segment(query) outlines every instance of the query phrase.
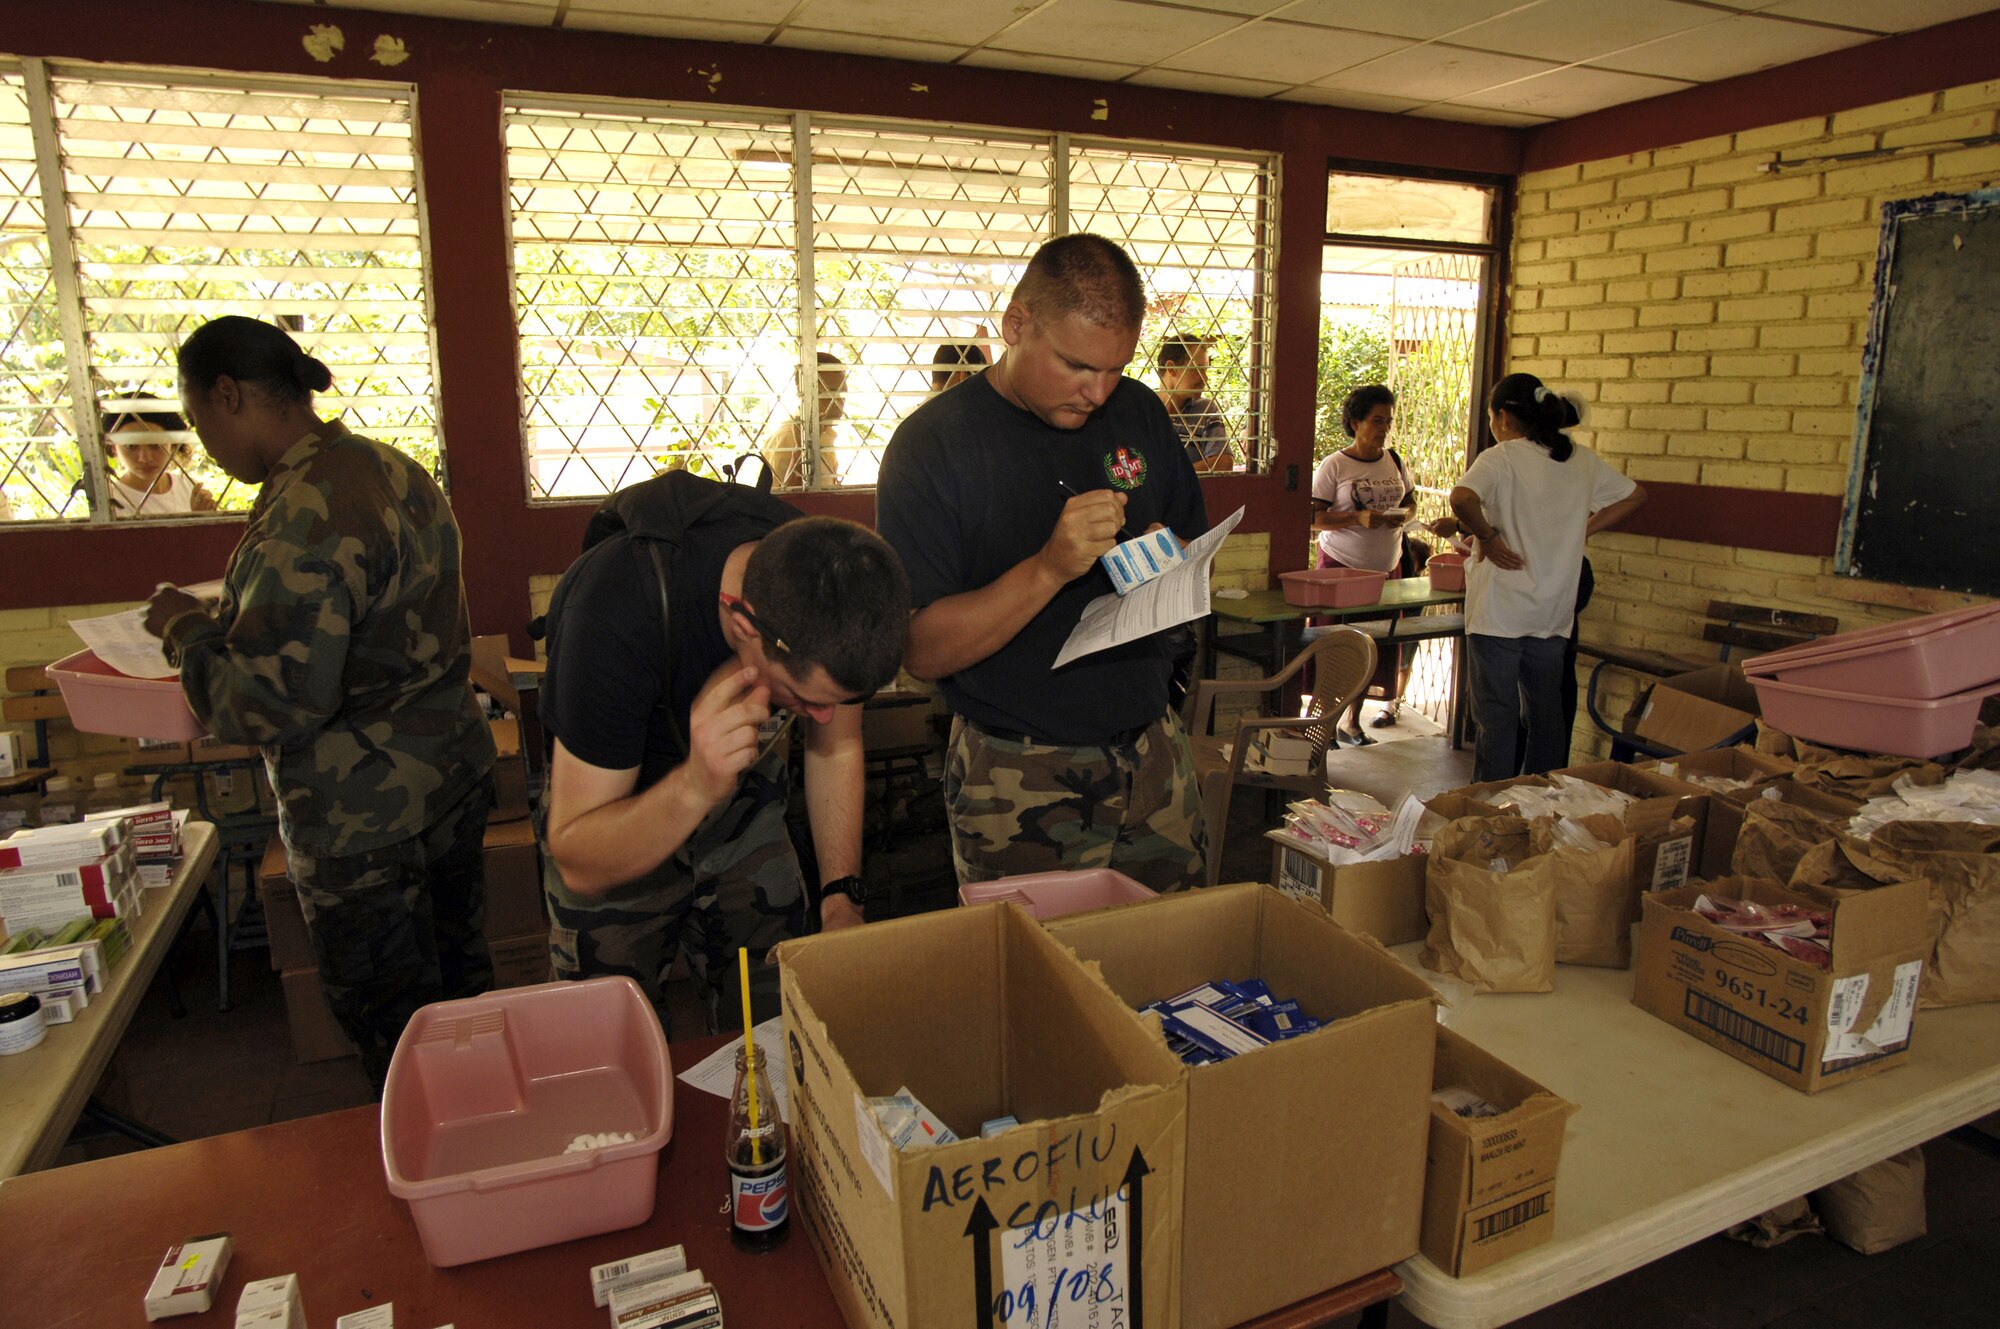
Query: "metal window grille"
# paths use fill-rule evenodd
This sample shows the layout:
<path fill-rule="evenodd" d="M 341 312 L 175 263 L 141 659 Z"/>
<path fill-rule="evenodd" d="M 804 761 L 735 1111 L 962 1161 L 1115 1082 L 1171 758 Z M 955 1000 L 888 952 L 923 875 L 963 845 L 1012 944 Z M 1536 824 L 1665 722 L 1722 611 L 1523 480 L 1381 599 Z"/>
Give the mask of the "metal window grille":
<path fill-rule="evenodd" d="M 317 407 L 439 469 L 432 343 L 408 91 L 342 84 L 337 94 L 301 81 L 220 82 L 127 71 L 65 71 L 57 66 L 49 79 L 50 109 L 61 154 L 61 183 L 94 396 L 77 432 L 89 449 L 100 438 L 99 409 L 177 410 L 174 358 L 179 343 L 199 325 L 227 313 L 278 323 L 331 369 L 334 382 Z M 180 465 L 227 509 L 247 507 L 254 495 L 184 447 Z"/>
<path fill-rule="evenodd" d="M 1055 234 L 1091 228 L 1125 242 L 1159 294 L 1141 360 L 1167 328 L 1217 337 L 1210 378 L 1250 456 L 1268 456 L 1269 351 L 1276 159 L 1150 148 L 930 124 L 822 119 L 806 115 L 509 99 L 507 128 L 516 311 L 522 338 L 525 460 L 534 501 L 596 497 L 673 466 L 717 475 L 760 453 L 782 489 L 871 485 L 894 427 L 929 396 L 940 347 L 973 344 L 989 359 L 999 353 L 999 313 L 1033 250 Z"/>
<path fill-rule="evenodd" d="M 73 489 L 82 475 L 82 460 L 69 413 L 68 365 L 25 81 L 19 69 L 0 66 L 0 521 L 73 517 L 83 506 Z"/>
<path fill-rule="evenodd" d="M 1068 182 L 1069 230 L 1094 232 L 1122 242 L 1148 280 L 1150 303 L 1135 374 L 1152 368 L 1160 341 L 1169 335 L 1202 338 L 1210 342 L 1206 390 L 1227 423 L 1237 461 L 1259 469 L 1275 453 L 1269 430 L 1276 242 L 1277 182 L 1275 163 L 1267 157 L 1213 155 L 1108 143 L 1074 145 Z"/>

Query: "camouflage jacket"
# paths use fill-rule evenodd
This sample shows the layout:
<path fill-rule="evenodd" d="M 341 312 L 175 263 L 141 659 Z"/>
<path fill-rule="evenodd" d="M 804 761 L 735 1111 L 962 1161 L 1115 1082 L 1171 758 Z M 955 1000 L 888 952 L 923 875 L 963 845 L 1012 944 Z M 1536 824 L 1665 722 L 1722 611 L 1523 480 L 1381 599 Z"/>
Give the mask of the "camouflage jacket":
<path fill-rule="evenodd" d="M 441 490 L 420 466 L 392 447 L 355 435 L 332 420 L 291 447 L 266 479 L 229 566 L 217 615 L 187 614 L 169 624 L 165 638 L 192 710 L 223 741 L 260 744 L 279 803 L 281 832 L 289 849 L 311 856 L 344 856 L 411 839 L 440 816 L 495 763 L 493 740 L 469 689 L 469 626 L 460 568 L 460 535 Z"/>

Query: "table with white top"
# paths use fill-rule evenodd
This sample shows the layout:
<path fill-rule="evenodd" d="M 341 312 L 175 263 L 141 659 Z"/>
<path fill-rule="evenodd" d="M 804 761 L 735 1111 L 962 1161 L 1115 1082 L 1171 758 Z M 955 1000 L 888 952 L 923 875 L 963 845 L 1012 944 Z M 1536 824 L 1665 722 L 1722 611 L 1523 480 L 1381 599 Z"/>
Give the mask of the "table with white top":
<path fill-rule="evenodd" d="M 189 821 L 182 830 L 182 851 L 169 885 L 142 891 L 143 912 L 131 924 L 131 947 L 110 974 L 104 990 L 70 1023 L 49 1026 L 42 1044 L 0 1061 L 0 1180 L 52 1164 L 98 1084 L 193 903 L 206 887 L 217 855 L 217 830 L 205 822 Z"/>
<path fill-rule="evenodd" d="M 1906 1064 L 1810 1095 L 1795 1090 L 1631 1005 L 1632 972 L 1561 966 L 1550 994 L 1487 994 L 1470 998 L 1452 1013 L 1451 1027 L 1581 1109 L 1569 1121 L 1555 1195 L 1552 1240 L 1469 1277 L 1451 1278 L 1420 1254 L 1398 1265 L 1404 1309 L 1435 1329 L 1480 1329 L 1500 1325 L 1575 1295 L 2000 1108 L 2000 1002 L 1919 1012 Z M 1412 964 L 1419 946 L 1396 948 Z"/>

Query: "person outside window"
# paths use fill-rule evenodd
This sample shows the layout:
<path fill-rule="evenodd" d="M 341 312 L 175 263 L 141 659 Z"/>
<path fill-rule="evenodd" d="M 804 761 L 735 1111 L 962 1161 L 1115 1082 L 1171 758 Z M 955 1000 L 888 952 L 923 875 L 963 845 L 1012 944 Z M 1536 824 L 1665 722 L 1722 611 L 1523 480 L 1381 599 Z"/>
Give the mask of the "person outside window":
<path fill-rule="evenodd" d="M 103 415 L 103 435 L 116 465 L 109 478 L 108 495 L 112 512 L 119 517 L 180 515 L 217 509 L 213 495 L 181 471 L 189 446 L 182 437 L 187 427 L 181 416 L 170 412 L 112 410 Z"/>
<path fill-rule="evenodd" d="M 1212 344 L 1208 339 L 1175 335 L 1162 340 L 1157 356 L 1158 396 L 1167 409 L 1174 429 L 1196 470 L 1203 473 L 1228 472 L 1235 462 L 1228 436 L 1228 425 L 1217 404 L 1205 394 L 1209 358 Z"/>

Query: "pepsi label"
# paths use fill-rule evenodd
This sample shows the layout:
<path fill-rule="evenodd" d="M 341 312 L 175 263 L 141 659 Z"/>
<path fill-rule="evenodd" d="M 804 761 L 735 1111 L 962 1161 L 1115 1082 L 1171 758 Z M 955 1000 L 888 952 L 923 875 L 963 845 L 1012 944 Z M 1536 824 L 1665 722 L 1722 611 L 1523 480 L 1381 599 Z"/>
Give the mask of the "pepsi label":
<path fill-rule="evenodd" d="M 766 1232 L 782 1226 L 787 1219 L 789 1192 L 787 1170 L 782 1158 L 760 1174 L 731 1169 L 733 1223 L 737 1229 L 747 1232 Z"/>

